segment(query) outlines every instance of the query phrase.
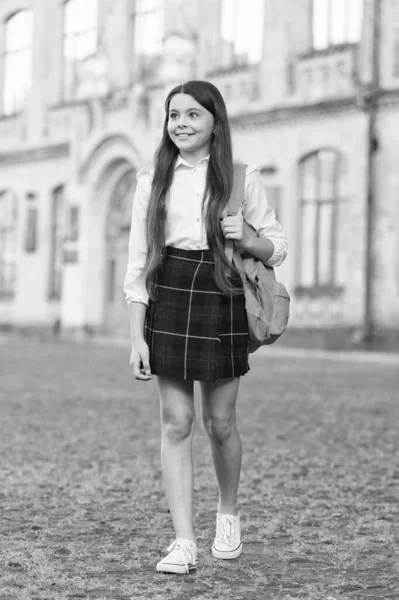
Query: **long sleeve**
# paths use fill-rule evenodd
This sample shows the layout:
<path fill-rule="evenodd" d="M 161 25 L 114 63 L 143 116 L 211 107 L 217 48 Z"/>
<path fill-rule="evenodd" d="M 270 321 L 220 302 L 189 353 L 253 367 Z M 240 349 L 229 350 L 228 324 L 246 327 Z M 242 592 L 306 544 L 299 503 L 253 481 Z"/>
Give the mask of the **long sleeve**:
<path fill-rule="evenodd" d="M 143 169 L 138 172 L 137 176 L 138 182 L 133 202 L 131 224 L 129 242 L 129 253 L 128 264 L 123 287 L 125 294 L 125 299 L 128 305 L 132 302 L 140 302 L 147 305 L 149 297 L 146 289 L 144 267 L 148 250 L 148 246 L 146 236 L 146 220 L 148 204 L 151 190 L 151 175 L 147 169 Z"/>
<path fill-rule="evenodd" d="M 270 239 L 274 246 L 274 252 L 267 264 L 274 267 L 281 265 L 287 256 L 288 244 L 286 235 L 282 227 L 276 219 L 274 210 L 269 206 L 265 188 L 259 178 L 259 167 L 256 165 L 249 165 L 246 172 L 244 199 L 243 208 L 243 216 L 247 223 L 251 225 L 256 231 L 258 236 Z"/>

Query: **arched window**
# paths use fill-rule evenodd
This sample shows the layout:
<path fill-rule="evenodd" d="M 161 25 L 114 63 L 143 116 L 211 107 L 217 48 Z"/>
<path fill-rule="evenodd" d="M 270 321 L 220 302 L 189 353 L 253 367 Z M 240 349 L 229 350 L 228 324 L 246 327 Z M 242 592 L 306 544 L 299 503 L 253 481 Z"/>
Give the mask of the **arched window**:
<path fill-rule="evenodd" d="M 335 150 L 323 149 L 306 157 L 299 163 L 300 199 L 299 250 L 300 263 L 299 268 L 299 288 L 304 290 L 315 289 L 329 294 L 337 286 L 336 275 L 336 245 L 338 212 L 340 197 L 341 169 L 341 157 Z"/>
<path fill-rule="evenodd" d="M 262 56 L 263 46 L 264 24 L 264 8 L 265 2 L 262 0 L 222 0 L 221 11 L 221 40 L 222 44 L 220 58 L 221 63 L 215 66 L 228 68 L 241 65 L 256 64 L 260 62 Z"/>
<path fill-rule="evenodd" d="M 97 10 L 97 0 L 67 0 L 64 6 L 64 99 L 72 99 L 76 90 L 77 78 L 77 68 L 78 62 L 83 60 L 89 56 L 95 54 L 97 50 L 98 35 L 97 24 L 98 19 Z"/>
<path fill-rule="evenodd" d="M 16 238 L 17 212 L 17 205 L 15 196 L 9 191 L 1 191 L 0 194 L 0 298 L 11 298 L 15 295 L 16 272 L 16 253 L 17 249 Z"/>
<path fill-rule="evenodd" d="M 33 12 L 29 10 L 23 10 L 15 14 L 6 21 L 5 28 L 4 74 L 3 103 L 3 113 L 6 115 L 17 113 L 23 110 L 28 92 L 31 84 L 32 68 Z"/>
<path fill-rule="evenodd" d="M 60 186 L 53 190 L 51 198 L 51 239 L 50 262 L 49 295 L 49 299 L 59 300 L 61 296 L 62 268 L 63 260 L 64 205 L 64 186 Z"/>
<path fill-rule="evenodd" d="M 312 28 L 313 30 L 313 49 L 320 50 L 333 46 L 348 43 L 358 43 L 361 37 L 361 32 L 364 0 L 313 0 Z"/>

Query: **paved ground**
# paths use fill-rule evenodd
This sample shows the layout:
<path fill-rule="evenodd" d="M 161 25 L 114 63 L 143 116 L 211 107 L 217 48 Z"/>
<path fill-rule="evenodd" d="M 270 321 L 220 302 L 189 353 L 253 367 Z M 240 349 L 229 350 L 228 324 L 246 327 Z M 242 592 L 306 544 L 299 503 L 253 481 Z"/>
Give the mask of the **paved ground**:
<path fill-rule="evenodd" d="M 155 574 L 154 565 L 173 535 L 164 495 L 159 460 L 159 424 L 155 382 L 143 385 L 133 380 L 127 367 L 128 353 L 124 345 L 54 343 L 0 337 L 0 550 L 0 599 L 53 600 L 64 599 L 161 600 L 178 599 L 267 599 L 352 600 L 384 598 L 399 599 L 398 419 L 399 415 L 399 358 L 395 356 L 307 353 L 269 348 L 252 356 L 250 373 L 242 379 L 239 415 L 245 453 L 240 497 L 245 553 L 239 560 L 226 563 L 214 560 L 210 555 L 217 493 L 206 437 L 199 422 L 195 442 L 195 478 L 196 524 L 200 547 L 200 568 L 196 576 L 178 577 Z"/>

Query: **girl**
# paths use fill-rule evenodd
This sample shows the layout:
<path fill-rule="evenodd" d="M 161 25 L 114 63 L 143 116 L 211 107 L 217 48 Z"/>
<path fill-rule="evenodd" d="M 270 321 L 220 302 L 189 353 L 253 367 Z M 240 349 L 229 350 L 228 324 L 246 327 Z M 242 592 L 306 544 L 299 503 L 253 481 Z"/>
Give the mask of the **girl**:
<path fill-rule="evenodd" d="M 156 566 L 157 572 L 188 573 L 197 569 L 197 548 L 193 522 L 193 481 L 192 446 L 195 418 L 193 392 L 194 381 L 200 381 L 203 422 L 209 438 L 219 491 L 213 556 L 220 559 L 236 559 L 242 551 L 237 495 L 241 467 L 242 447 L 236 423 L 235 407 L 240 377 L 248 371 L 248 333 L 241 277 L 235 269 L 231 270 L 224 251 L 224 238 L 232 239 L 240 252 L 247 252 L 270 265 L 281 265 L 287 253 L 286 237 L 266 199 L 265 192 L 259 180 L 257 167 L 249 166 L 246 173 L 245 194 L 241 214 L 226 217 L 233 176 L 232 146 L 225 103 L 218 89 L 207 81 L 190 81 L 171 90 L 165 102 L 165 119 L 162 138 L 156 154 L 154 173 L 143 168 L 138 174 L 138 183 L 133 205 L 128 264 L 124 287 L 129 308 L 132 347 L 130 362 L 136 379 L 146 381 L 156 374 L 160 400 L 161 428 L 161 459 L 168 503 L 176 536 L 166 555 Z"/>

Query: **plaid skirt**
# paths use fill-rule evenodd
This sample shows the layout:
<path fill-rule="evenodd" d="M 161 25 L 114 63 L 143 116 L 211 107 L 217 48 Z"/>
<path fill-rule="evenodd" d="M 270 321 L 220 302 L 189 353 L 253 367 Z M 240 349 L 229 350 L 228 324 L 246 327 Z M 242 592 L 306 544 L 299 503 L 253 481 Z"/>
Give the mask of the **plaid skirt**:
<path fill-rule="evenodd" d="M 242 376 L 249 370 L 248 359 L 248 330 L 244 294 L 226 296 L 219 291 L 213 278 L 214 262 L 211 250 L 185 250 L 167 247 L 164 264 L 156 285 L 156 301 L 150 301 L 146 313 L 145 336 L 150 352 L 150 362 L 152 373 L 156 375 L 184 380 L 211 381 Z M 232 277 L 232 283 L 237 287 L 243 285 L 238 274 Z"/>

